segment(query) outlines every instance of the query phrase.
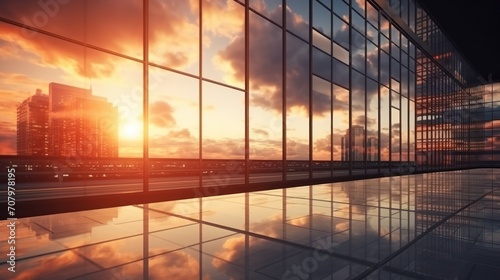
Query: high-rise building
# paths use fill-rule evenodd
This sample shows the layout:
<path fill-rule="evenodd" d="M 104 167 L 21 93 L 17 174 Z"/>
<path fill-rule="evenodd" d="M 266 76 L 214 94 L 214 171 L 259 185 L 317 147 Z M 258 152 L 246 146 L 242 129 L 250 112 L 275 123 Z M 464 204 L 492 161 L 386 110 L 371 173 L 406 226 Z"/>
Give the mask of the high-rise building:
<path fill-rule="evenodd" d="M 366 148 L 367 150 L 366 154 L 367 156 L 367 161 L 377 161 L 379 160 L 378 153 L 378 139 L 375 137 L 368 137 L 367 142 Z"/>
<path fill-rule="evenodd" d="M 352 125 L 352 136 L 350 129 L 347 129 L 344 137 L 342 137 L 341 142 L 342 156 L 342 160 L 345 161 L 349 160 L 350 157 L 352 161 L 364 161 L 364 146 L 365 148 L 364 134 L 365 130 L 362 126 Z"/>
<path fill-rule="evenodd" d="M 48 153 L 52 156 L 71 156 L 94 157 L 118 157 L 118 116 L 117 109 L 103 97 L 93 96 L 91 90 L 55 83 L 49 83 L 49 148 Z"/>
<path fill-rule="evenodd" d="M 40 156 L 48 156 L 48 117 L 49 97 L 42 93 L 41 89 L 37 89 L 35 95 L 32 96 L 23 101 L 17 108 L 17 155 Z"/>

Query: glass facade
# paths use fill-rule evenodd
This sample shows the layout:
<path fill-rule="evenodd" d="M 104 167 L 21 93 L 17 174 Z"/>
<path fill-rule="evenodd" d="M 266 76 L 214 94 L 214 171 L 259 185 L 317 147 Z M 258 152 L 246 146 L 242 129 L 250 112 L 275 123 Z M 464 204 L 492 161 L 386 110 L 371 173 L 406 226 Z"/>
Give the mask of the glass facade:
<path fill-rule="evenodd" d="M 1 53 L 0 76 L 2 141 L 0 145 L 2 165 L 17 167 L 18 183 L 27 186 L 77 186 L 71 196 L 231 186 L 277 182 L 293 184 L 401 174 L 468 167 L 479 158 L 477 152 L 485 147 L 484 99 L 485 87 L 476 81 L 478 76 L 416 1 L 352 0 L 250 0 L 244 1 L 208 0 L 28 1 L 5 0 L 0 5 L 0 49 Z M 33 199 L 32 194 L 20 194 L 19 199 Z"/>

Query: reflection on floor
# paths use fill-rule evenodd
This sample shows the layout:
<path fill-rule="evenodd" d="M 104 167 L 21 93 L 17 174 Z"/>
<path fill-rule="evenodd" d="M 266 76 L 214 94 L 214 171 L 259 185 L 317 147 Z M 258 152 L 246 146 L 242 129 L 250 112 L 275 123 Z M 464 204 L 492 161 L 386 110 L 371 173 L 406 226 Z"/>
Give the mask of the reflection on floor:
<path fill-rule="evenodd" d="M 500 170 L 490 169 L 473 170 L 414 175 L 299 187 L 294 188 L 140 205 L 20 219 L 16 221 L 16 273 L 10 272 L 6 262 L 7 246 L 2 246 L 0 279 L 236 279 L 496 279 L 500 273 L 500 190 Z M 1 242 L 6 245 L 9 221 L 1 221 Z"/>

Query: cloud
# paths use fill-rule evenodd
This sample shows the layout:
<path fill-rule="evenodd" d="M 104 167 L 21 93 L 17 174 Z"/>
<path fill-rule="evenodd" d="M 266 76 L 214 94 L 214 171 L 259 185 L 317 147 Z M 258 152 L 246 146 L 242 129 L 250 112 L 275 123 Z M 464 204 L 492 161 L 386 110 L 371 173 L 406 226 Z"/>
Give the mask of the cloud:
<path fill-rule="evenodd" d="M 234 36 L 234 35 L 243 31 L 243 26 L 244 22 L 242 18 L 244 10 L 242 5 L 232 0 L 203 0 L 203 29 L 206 31 L 218 36 L 221 36 L 230 38 Z M 194 3 L 197 1 L 192 1 L 190 2 Z"/>
<path fill-rule="evenodd" d="M 150 150 L 150 156 L 155 157 L 187 158 L 198 158 L 199 154 L 199 142 L 198 137 L 193 136 L 188 129 L 184 128 L 179 130 L 173 130 L 169 131 L 167 135 L 159 137 L 154 138 L 150 137 L 150 142 L 149 146 Z"/>
<path fill-rule="evenodd" d="M 331 134 L 329 134 L 324 137 L 316 140 L 314 143 L 314 151 L 318 153 L 322 153 L 321 152 L 328 154 L 328 160 L 330 155 L 329 154 L 331 150 Z M 334 148 L 334 152 L 336 152 L 338 150 Z"/>
<path fill-rule="evenodd" d="M 15 155 L 17 152 L 17 146 L 16 142 L 17 138 L 16 130 L 11 123 L 3 121 L 0 121 L 0 131 L 2 131 L 2 134 L 0 136 L 0 155 Z"/>
<path fill-rule="evenodd" d="M 173 130 L 168 133 L 168 137 L 171 138 L 191 138 L 191 134 L 190 134 L 189 130 L 184 128 L 185 129 L 177 130 Z"/>
<path fill-rule="evenodd" d="M 174 109 L 169 103 L 162 101 L 157 101 L 150 106 L 150 122 L 156 126 L 162 128 L 167 128 L 175 126 L 176 124 L 175 118 L 172 114 Z"/>
<path fill-rule="evenodd" d="M 53 279 L 66 278 L 71 276 L 67 272 L 83 271 L 89 269 L 87 273 L 93 271 L 91 265 L 87 263 L 80 257 L 72 251 L 68 250 L 60 254 L 56 254 L 40 258 L 38 266 L 18 272 L 17 279 L 44 279 L 48 277 Z M 148 276 L 152 279 L 198 279 L 199 271 L 199 261 L 191 255 L 183 251 L 175 251 L 168 253 L 149 258 L 150 271 Z M 127 252 L 126 243 L 129 239 L 125 239 L 120 241 L 111 242 L 90 246 L 77 250 L 81 254 L 98 263 L 103 264 L 107 267 L 113 264 L 119 264 L 128 263 L 135 260 L 140 260 L 142 255 L 137 253 Z M 143 275 L 143 267 L 133 262 L 127 265 L 122 265 L 112 269 L 98 272 L 92 274 L 92 279 L 109 279 L 115 276 L 126 275 L 132 279 Z M 162 252 L 158 250 L 151 250 L 150 255 L 156 255 Z"/>
<path fill-rule="evenodd" d="M 287 69 L 285 74 L 287 79 L 287 108 L 307 112 L 309 107 L 309 79 L 308 68 L 304 66 L 309 64 L 309 56 L 308 45 L 293 36 L 288 35 L 286 42 L 282 42 L 281 30 L 268 21 L 256 16 L 250 18 L 249 43 L 250 56 L 249 73 L 250 77 L 251 101 L 254 105 L 277 112 L 281 112 L 282 104 L 282 44 L 287 43 Z M 218 54 L 219 58 L 231 66 L 233 78 L 234 80 L 243 81 L 245 76 L 245 68 L 241 65 L 245 50 L 241 47 L 244 43 L 244 37 L 239 36 Z M 293 28 L 298 29 L 307 28 L 307 24 L 303 21 L 297 20 L 292 22 Z M 269 17 L 277 17 L 281 12 L 281 7 L 277 7 L 274 11 L 269 12 Z M 293 12 L 287 8 L 287 16 L 294 17 Z M 316 113 L 323 114 L 326 108 L 322 107 Z"/>
<path fill-rule="evenodd" d="M 204 139 L 202 144 L 203 158 L 243 158 L 245 154 L 245 148 L 243 139 L 216 139 L 218 140 L 210 139 Z"/>
<path fill-rule="evenodd" d="M 281 139 L 279 140 L 272 140 L 268 138 L 260 139 L 250 138 L 250 159 L 273 160 L 282 160 L 282 143 Z"/>
<path fill-rule="evenodd" d="M 304 141 L 300 141 L 292 139 L 288 139 L 286 144 L 287 146 L 287 159 L 294 160 L 305 160 L 309 159 L 309 147 L 308 142 L 304 143 Z"/>
<path fill-rule="evenodd" d="M 252 129 L 252 132 L 256 135 L 258 136 L 259 135 L 266 138 L 269 137 L 269 133 L 265 130 L 261 129 L 257 129 L 256 128 Z"/>
<path fill-rule="evenodd" d="M 67 4 L 58 5 L 57 13 L 48 16 L 46 22 L 40 22 L 41 16 L 37 20 L 35 15 L 46 14 L 37 1 L 4 1 L 0 15 L 20 23 L 40 28 L 49 32 L 113 51 L 138 58 L 142 58 L 143 42 L 142 1 L 138 0 L 128 1 L 92 1 L 83 5 L 84 1 L 71 1 Z M 116 70 L 121 58 L 98 51 L 84 51 L 84 47 L 53 38 L 25 29 L 6 24 L 0 24 L 0 32 L 2 39 L 6 41 L 10 47 L 1 48 L 1 52 L 19 56 L 25 52 L 35 54 L 35 56 L 28 57 L 32 63 L 55 68 L 59 68 L 70 74 L 84 77 L 97 78 L 113 76 Z M 198 17 L 198 1 L 156 1 L 150 1 L 149 17 L 150 31 L 149 37 L 152 61 L 175 68 L 181 69 L 196 63 L 198 59 L 198 47 L 199 37 L 192 34 L 198 34 L 199 21 Z M 229 19 L 229 16 L 220 17 L 212 12 L 215 1 L 210 1 L 205 4 L 208 10 L 205 20 L 210 23 L 209 18 Z M 228 24 L 219 30 L 232 30 L 235 26 Z"/>

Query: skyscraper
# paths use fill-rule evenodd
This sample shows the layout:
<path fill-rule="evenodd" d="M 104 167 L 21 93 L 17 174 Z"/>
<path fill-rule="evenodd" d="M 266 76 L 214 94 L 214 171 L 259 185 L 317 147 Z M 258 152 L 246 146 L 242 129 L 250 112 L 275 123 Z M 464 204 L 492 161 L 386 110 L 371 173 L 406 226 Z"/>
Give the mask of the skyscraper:
<path fill-rule="evenodd" d="M 54 156 L 72 156 L 95 157 L 118 157 L 118 116 L 117 109 L 103 97 L 92 96 L 91 90 L 55 83 L 49 83 L 49 155 Z"/>
<path fill-rule="evenodd" d="M 342 160 L 345 161 L 349 160 L 349 158 L 353 161 L 364 161 L 364 146 L 365 148 L 364 134 L 365 130 L 362 126 L 354 125 L 352 127 L 352 136 L 350 129 L 347 129 L 344 137 L 342 137 L 341 142 L 342 156 Z"/>
<path fill-rule="evenodd" d="M 41 90 L 37 88 L 35 95 L 32 96 L 23 101 L 17 108 L 17 155 L 44 156 L 48 155 L 48 118 L 49 96 L 42 94 Z"/>
<path fill-rule="evenodd" d="M 368 137 L 367 142 L 367 148 L 366 146 L 367 151 L 366 153 L 367 157 L 366 161 L 377 161 L 379 160 L 378 151 L 378 139 L 375 137 Z"/>

